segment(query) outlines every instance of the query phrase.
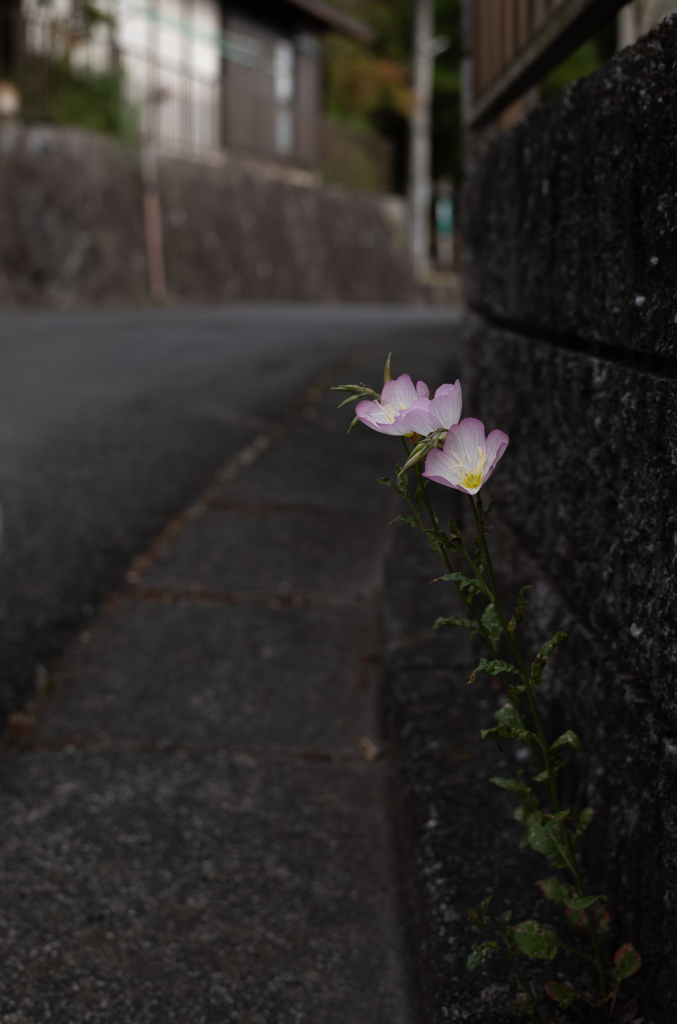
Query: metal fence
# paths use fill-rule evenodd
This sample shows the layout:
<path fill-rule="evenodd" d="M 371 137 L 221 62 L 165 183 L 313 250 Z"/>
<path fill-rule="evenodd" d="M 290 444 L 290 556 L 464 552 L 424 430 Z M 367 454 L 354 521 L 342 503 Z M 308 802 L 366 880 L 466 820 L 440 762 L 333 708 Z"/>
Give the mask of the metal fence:
<path fill-rule="evenodd" d="M 0 15 L 0 78 L 13 81 L 21 97 L 21 118 L 28 122 L 46 122 L 81 125 L 138 141 L 153 142 L 160 151 L 200 157 L 226 149 L 243 155 L 280 162 L 326 174 L 329 181 L 355 188 L 388 192 L 391 186 L 392 148 L 386 140 L 355 131 L 288 104 L 280 104 L 259 85 L 248 89 L 246 75 L 229 73 L 228 59 L 220 58 L 208 75 L 180 61 L 161 59 L 149 49 L 118 46 L 113 24 L 106 20 L 89 25 L 34 12 L 3 11 Z"/>

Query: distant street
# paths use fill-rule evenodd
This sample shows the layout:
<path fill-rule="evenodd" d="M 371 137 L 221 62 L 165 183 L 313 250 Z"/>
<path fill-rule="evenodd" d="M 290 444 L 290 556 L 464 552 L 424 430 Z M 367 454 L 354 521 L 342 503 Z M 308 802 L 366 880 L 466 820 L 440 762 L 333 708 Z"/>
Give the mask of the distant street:
<path fill-rule="evenodd" d="M 93 613 L 102 596 L 119 582 L 127 565 L 175 511 L 190 503 L 228 455 L 284 412 L 318 374 L 330 368 L 355 346 L 375 345 L 377 351 L 402 344 L 415 354 L 418 340 L 448 339 L 453 312 L 400 307 L 234 307 L 67 313 L 4 314 L 0 318 L 0 496 L 6 529 L 0 563 L 0 715 L 14 709 L 32 687 L 36 672 L 62 650 L 65 642 Z"/>

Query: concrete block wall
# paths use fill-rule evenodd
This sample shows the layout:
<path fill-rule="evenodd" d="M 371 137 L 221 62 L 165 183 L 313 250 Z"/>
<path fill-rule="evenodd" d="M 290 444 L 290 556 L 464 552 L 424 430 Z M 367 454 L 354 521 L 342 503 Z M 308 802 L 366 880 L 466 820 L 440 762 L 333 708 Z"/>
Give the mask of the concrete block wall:
<path fill-rule="evenodd" d="M 619 936 L 635 940 L 645 960 L 642 980 L 649 1024 L 669 1024 L 677 1004 L 677 500 L 677 124 L 677 16 L 587 79 L 576 83 L 488 145 L 476 160 L 466 189 L 465 288 L 473 311 L 465 326 L 466 408 L 511 435 L 510 448 L 490 487 L 501 503 L 502 575 L 506 589 L 536 581 L 533 621 L 527 636 L 533 644 L 563 626 L 571 637 L 557 654 L 549 684 L 553 728 L 565 721 L 581 734 L 585 750 L 570 788 L 599 812 L 585 852 L 591 877 L 610 890 L 619 914 Z"/>

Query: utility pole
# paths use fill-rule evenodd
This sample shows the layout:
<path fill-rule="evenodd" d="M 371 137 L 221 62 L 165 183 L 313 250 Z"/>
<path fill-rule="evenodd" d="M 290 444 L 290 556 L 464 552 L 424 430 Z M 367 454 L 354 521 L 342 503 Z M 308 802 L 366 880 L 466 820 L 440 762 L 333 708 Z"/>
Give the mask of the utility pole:
<path fill-rule="evenodd" d="M 410 123 L 409 152 L 409 237 L 411 258 L 416 279 L 424 278 L 430 272 L 430 222 L 432 193 L 431 170 L 431 110 L 434 58 L 448 47 L 449 41 L 444 37 L 433 37 L 434 17 L 434 0 L 415 0 L 413 54 L 413 108 Z"/>

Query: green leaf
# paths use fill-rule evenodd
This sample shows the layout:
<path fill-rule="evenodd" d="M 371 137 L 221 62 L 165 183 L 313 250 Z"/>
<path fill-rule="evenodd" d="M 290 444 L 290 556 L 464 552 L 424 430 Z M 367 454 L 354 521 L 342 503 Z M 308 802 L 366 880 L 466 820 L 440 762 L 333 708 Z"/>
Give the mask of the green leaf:
<path fill-rule="evenodd" d="M 540 813 L 534 813 L 529 815 L 526 820 L 527 834 L 523 841 L 523 845 L 530 845 L 534 850 L 546 856 L 561 857 L 559 850 L 560 840 L 560 822 L 571 813 L 568 809 L 555 815 L 548 815 Z"/>
<path fill-rule="evenodd" d="M 573 844 L 577 843 L 592 822 L 595 813 L 593 808 L 589 807 L 582 810 L 578 819 L 578 825 L 572 837 Z"/>
<path fill-rule="evenodd" d="M 469 598 L 481 593 L 487 593 L 487 588 L 483 581 L 477 579 L 470 579 L 460 572 L 453 572 L 437 578 L 435 581 L 447 581 L 454 582 L 462 593 L 467 587 Z"/>
<path fill-rule="evenodd" d="M 530 606 L 530 602 L 525 599 L 524 595 L 528 589 L 531 589 L 533 585 L 528 585 L 519 590 L 516 609 L 514 614 L 507 626 L 507 632 L 511 634 L 514 633 L 517 625 L 524 621 L 525 613 Z"/>
<path fill-rule="evenodd" d="M 548 659 L 554 648 L 566 638 L 567 634 L 560 630 L 554 637 L 543 645 L 531 666 L 530 677 L 533 686 L 538 686 L 542 681 L 543 670 Z"/>
<path fill-rule="evenodd" d="M 603 895 L 599 895 L 595 896 L 592 896 L 580 898 L 566 898 L 564 901 L 565 905 L 570 909 L 576 911 L 583 911 L 587 909 L 598 900 L 606 901 L 607 897 Z"/>
<path fill-rule="evenodd" d="M 493 603 L 489 603 L 482 614 L 481 621 L 484 627 L 490 642 L 493 646 L 497 646 L 502 634 L 502 630 L 495 607 Z"/>
<path fill-rule="evenodd" d="M 535 813 L 528 816 L 525 823 L 527 830 L 527 834 L 522 844 L 531 846 L 535 851 L 547 856 L 556 856 L 558 852 L 557 847 L 552 838 L 547 832 L 543 820 L 544 816 L 539 813 Z"/>
<path fill-rule="evenodd" d="M 481 497 L 482 496 L 478 495 L 478 502 L 480 510 L 482 516 L 482 520 L 484 523 L 493 510 L 496 503 L 494 498 L 490 496 L 489 504 L 486 510 L 482 509 L 481 501 Z"/>
<path fill-rule="evenodd" d="M 569 986 L 555 981 L 547 981 L 544 986 L 546 994 L 552 999 L 558 1003 L 562 1009 L 568 1009 L 583 997 L 576 990 Z"/>
<path fill-rule="evenodd" d="M 504 789 L 514 793 L 518 796 L 526 806 L 530 812 L 534 812 L 538 810 L 539 805 L 538 800 L 532 789 L 528 785 L 522 781 L 523 772 L 520 770 L 515 778 L 510 779 L 499 777 L 494 777 L 489 780 Z"/>
<path fill-rule="evenodd" d="M 358 401 L 362 397 L 358 394 L 350 396 L 342 401 L 336 409 L 340 409 L 347 405 Z"/>
<path fill-rule="evenodd" d="M 376 481 L 381 484 L 394 487 L 397 486 L 387 477 L 381 477 Z"/>
<path fill-rule="evenodd" d="M 491 954 L 498 949 L 498 944 L 494 941 L 488 942 L 474 943 L 472 947 L 473 951 L 467 958 L 467 969 L 471 972 L 486 961 Z"/>
<path fill-rule="evenodd" d="M 553 901 L 558 904 L 563 905 L 570 895 L 571 888 L 568 884 L 556 877 L 551 877 L 540 880 L 536 883 L 545 898 Z"/>
<path fill-rule="evenodd" d="M 360 422 L 357 416 L 355 417 L 354 417 L 348 429 L 347 434 L 351 434 L 350 433 L 359 423 Z"/>
<path fill-rule="evenodd" d="M 532 777 L 534 782 L 544 783 L 548 781 L 549 773 L 547 769 L 545 769 L 539 773 L 535 776 Z"/>
<path fill-rule="evenodd" d="M 506 725 L 501 725 L 490 729 L 481 731 L 481 738 L 484 739 L 498 740 L 511 738 L 512 739 L 517 739 L 532 740 L 536 738 L 528 729 L 511 727 Z"/>
<path fill-rule="evenodd" d="M 498 723 L 511 726 L 518 729 L 524 729 L 524 724 L 519 713 L 509 700 L 496 712 L 494 716 Z"/>
<path fill-rule="evenodd" d="M 550 960 L 556 956 L 559 944 L 558 937 L 553 931 L 534 919 L 530 919 L 521 923 L 515 927 L 515 937 L 517 945 L 521 951 L 532 958 Z"/>
<path fill-rule="evenodd" d="M 418 528 L 418 524 L 419 525 L 413 517 L 406 515 L 400 514 L 391 521 L 389 525 L 392 525 L 397 522 L 402 522 L 414 528 Z"/>
<path fill-rule="evenodd" d="M 516 993 L 515 1000 L 515 1007 L 518 1013 L 524 1016 L 534 1017 L 534 1006 L 533 1001 L 527 993 L 523 991 Z"/>
<path fill-rule="evenodd" d="M 469 629 L 475 629 L 474 624 L 470 619 L 460 618 L 454 616 L 450 617 L 438 617 L 433 625 L 433 629 L 436 629 L 442 626 L 461 627 Z"/>
<path fill-rule="evenodd" d="M 455 546 L 449 539 L 444 531 L 439 529 L 435 529 L 425 528 L 423 531 L 430 541 L 434 550 L 443 547 L 456 550 Z"/>
<path fill-rule="evenodd" d="M 635 948 L 632 943 L 625 943 L 618 949 L 614 955 L 613 978 L 617 984 L 633 975 L 639 971 L 642 965 L 641 957 Z"/>
<path fill-rule="evenodd" d="M 511 664 L 501 660 L 490 660 L 482 658 L 474 672 L 484 671 L 493 676 L 503 673 L 510 673 L 519 675 L 519 670 Z"/>
<path fill-rule="evenodd" d="M 448 524 L 448 530 L 449 534 L 452 539 L 461 539 L 461 532 L 458 526 L 454 520 L 451 517 Z"/>
<path fill-rule="evenodd" d="M 573 730 L 569 729 L 556 740 L 551 746 L 550 750 L 552 751 L 559 747 L 569 745 L 576 751 L 580 750 L 581 742 L 579 738 Z"/>

